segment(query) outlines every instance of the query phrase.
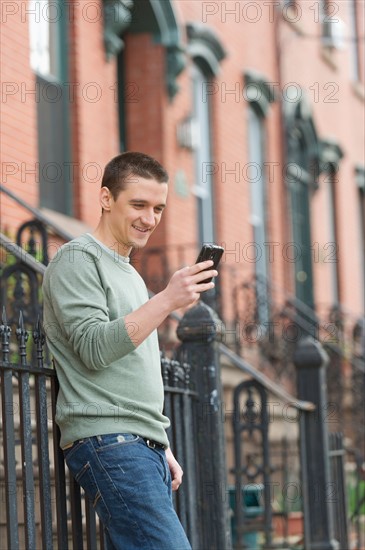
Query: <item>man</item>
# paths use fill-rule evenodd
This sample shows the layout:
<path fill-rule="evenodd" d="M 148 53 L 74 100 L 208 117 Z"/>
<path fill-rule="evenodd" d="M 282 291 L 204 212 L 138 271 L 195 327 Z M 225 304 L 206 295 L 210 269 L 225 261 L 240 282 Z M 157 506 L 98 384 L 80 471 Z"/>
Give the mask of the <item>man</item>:
<path fill-rule="evenodd" d="M 126 152 L 112 159 L 105 168 L 99 198 L 102 209 L 101 218 L 96 230 L 64 245 L 48 267 L 44 279 L 44 324 L 49 346 L 55 361 L 60 386 L 56 419 L 61 431 L 61 443 L 69 469 L 87 494 L 104 525 L 108 548 L 120 550 L 187 550 L 190 545 L 172 505 L 171 490 L 177 490 L 182 480 L 182 469 L 172 454 L 165 431 L 170 422 L 163 414 L 163 388 L 156 327 L 174 310 L 192 305 L 203 292 L 213 287 L 214 283 L 198 283 L 218 273 L 213 270 L 201 271 L 212 267 L 213 261 L 202 262 L 175 272 L 165 289 L 149 300 L 146 287 L 141 277 L 128 261 L 132 249 L 144 247 L 160 221 L 167 199 L 167 173 L 157 161 L 142 153 Z"/>

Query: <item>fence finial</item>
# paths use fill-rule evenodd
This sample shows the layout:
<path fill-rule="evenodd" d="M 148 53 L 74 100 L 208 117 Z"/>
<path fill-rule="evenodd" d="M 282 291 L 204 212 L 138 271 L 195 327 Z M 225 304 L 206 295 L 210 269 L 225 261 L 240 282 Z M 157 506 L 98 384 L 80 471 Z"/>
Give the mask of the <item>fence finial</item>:
<path fill-rule="evenodd" d="M 19 351 L 21 363 L 24 366 L 26 363 L 26 343 L 28 339 L 29 335 L 25 328 L 24 323 L 23 313 L 21 309 L 19 315 L 18 327 L 16 330 L 16 335 L 18 340 L 19 346 Z"/>
<path fill-rule="evenodd" d="M 2 322 L 4 326 L 8 326 L 7 325 L 6 310 L 4 305 L 3 307 L 2 312 Z"/>
<path fill-rule="evenodd" d="M 40 317 L 38 314 L 37 321 L 33 334 L 33 339 L 36 345 L 37 362 L 39 368 L 43 368 L 44 365 L 43 360 L 43 348 L 45 341 L 45 336 L 42 329 L 42 325 L 41 322 Z"/>
<path fill-rule="evenodd" d="M 10 347 L 9 349 L 10 341 L 11 328 L 8 324 L 5 306 L 3 306 L 2 315 L 2 325 L 0 325 L 0 335 L 2 336 L 1 340 L 2 354 L 2 359 L 4 363 L 8 363 L 9 357 Z"/>

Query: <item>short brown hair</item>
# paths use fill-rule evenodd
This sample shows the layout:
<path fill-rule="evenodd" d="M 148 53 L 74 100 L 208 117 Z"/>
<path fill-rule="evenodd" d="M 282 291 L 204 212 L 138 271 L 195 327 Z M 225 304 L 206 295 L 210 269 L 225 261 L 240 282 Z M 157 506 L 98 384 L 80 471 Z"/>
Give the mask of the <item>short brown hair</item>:
<path fill-rule="evenodd" d="M 115 201 L 120 192 L 126 188 L 127 178 L 132 175 L 139 176 L 148 179 L 154 179 L 161 183 L 168 183 L 168 175 L 166 171 L 158 161 L 146 154 L 138 152 L 125 152 L 113 158 L 105 167 L 101 187 L 107 187 L 110 191 Z"/>

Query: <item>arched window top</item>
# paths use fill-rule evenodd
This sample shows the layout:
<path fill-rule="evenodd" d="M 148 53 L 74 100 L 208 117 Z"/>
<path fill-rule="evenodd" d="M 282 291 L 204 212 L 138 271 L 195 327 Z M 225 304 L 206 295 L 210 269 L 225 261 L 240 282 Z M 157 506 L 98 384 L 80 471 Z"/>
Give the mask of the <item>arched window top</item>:
<path fill-rule="evenodd" d="M 157 41 L 167 47 L 175 46 L 180 44 L 180 32 L 172 5 L 170 0 L 103 0 L 104 28 L 104 40 L 107 57 L 110 58 L 118 54 L 124 45 L 121 35 L 127 30 L 134 33 L 143 32 L 148 32 L 152 33 Z"/>
<path fill-rule="evenodd" d="M 194 61 L 203 71 L 207 75 L 215 76 L 219 74 L 221 61 L 226 57 L 226 52 L 214 29 L 205 24 L 195 22 L 187 23 L 188 51 L 189 55 Z"/>
<path fill-rule="evenodd" d="M 299 89 L 300 93 L 296 91 L 297 99 L 288 97 L 283 101 L 283 106 L 285 119 L 287 142 L 288 163 L 298 164 L 302 169 L 308 173 L 309 179 L 315 187 L 318 183 L 318 178 L 320 171 L 320 144 L 312 114 L 311 106 L 303 90 Z"/>
<path fill-rule="evenodd" d="M 104 33 L 104 43 L 106 54 L 108 60 L 117 55 L 124 48 L 124 43 L 121 36 L 130 25 L 132 20 L 132 12 L 134 5 L 134 0 L 103 0 L 103 11 Z"/>
<path fill-rule="evenodd" d="M 181 39 L 181 34 L 172 4 L 170 0 L 134 0 L 134 4 L 132 12 L 132 19 L 131 24 L 128 30 L 133 33 L 146 32 L 152 33 L 156 42 L 161 44 L 166 47 L 170 47 L 180 45 Z"/>
<path fill-rule="evenodd" d="M 253 70 L 246 70 L 244 74 L 245 88 L 245 99 L 250 102 L 256 113 L 263 117 L 266 116 L 269 108 L 269 104 L 275 101 L 275 96 L 273 88 L 270 87 L 265 76 Z"/>
<path fill-rule="evenodd" d="M 320 166 L 321 172 L 327 172 L 331 169 L 337 170 L 340 162 L 344 155 L 344 153 L 342 149 L 336 140 L 331 138 L 330 138 L 320 140 Z"/>
<path fill-rule="evenodd" d="M 104 14 L 104 41 L 107 59 L 111 59 L 123 49 L 124 43 L 121 37 L 126 30 L 133 33 L 151 33 L 157 43 L 162 44 L 166 49 L 166 82 L 169 96 L 172 100 L 178 90 L 178 86 L 176 82 L 176 78 L 186 66 L 186 60 L 184 50 L 181 44 L 180 28 L 177 23 L 171 0 L 103 0 Z"/>

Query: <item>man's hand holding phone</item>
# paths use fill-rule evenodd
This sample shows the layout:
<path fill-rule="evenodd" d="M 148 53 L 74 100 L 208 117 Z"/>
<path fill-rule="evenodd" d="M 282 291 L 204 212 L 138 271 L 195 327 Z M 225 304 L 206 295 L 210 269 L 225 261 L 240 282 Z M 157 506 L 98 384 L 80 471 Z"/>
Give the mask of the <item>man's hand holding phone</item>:
<path fill-rule="evenodd" d="M 223 248 L 217 245 L 203 245 L 201 250 L 196 261 L 196 264 L 199 264 L 204 261 L 210 260 L 214 263 L 212 265 L 215 271 L 216 270 L 224 252 Z M 213 277 L 209 277 L 200 282 L 203 283 L 211 282 Z M 208 270 L 211 268 L 209 266 Z"/>
<path fill-rule="evenodd" d="M 133 332 L 131 331 L 131 336 L 136 346 L 143 342 L 150 332 L 158 326 L 172 312 L 181 308 L 191 307 L 200 297 L 201 293 L 215 287 L 212 278 L 218 275 L 216 268 L 224 250 L 219 246 L 220 250 L 214 250 L 211 245 L 206 245 L 198 256 L 197 263 L 180 269 L 173 274 L 165 289 L 154 296 L 138 309 L 125 316 L 125 321 L 126 327 L 133 327 Z M 134 333 L 137 325 L 138 331 Z M 203 261 L 199 260 L 203 256 Z"/>
<path fill-rule="evenodd" d="M 204 245 L 194 265 L 182 268 L 174 273 L 169 282 L 166 288 L 162 293 L 167 301 L 171 310 L 177 309 L 190 306 L 199 299 L 201 293 L 214 288 L 213 277 L 218 275 L 216 268 L 222 256 L 224 248 L 213 245 Z"/>

